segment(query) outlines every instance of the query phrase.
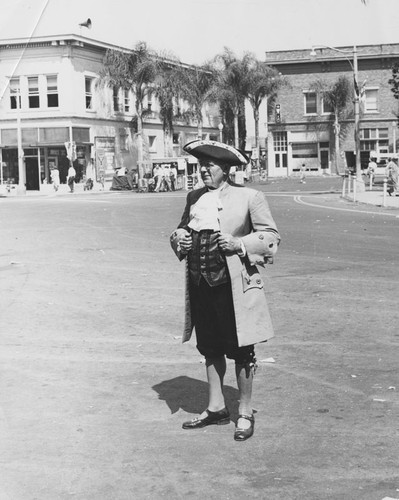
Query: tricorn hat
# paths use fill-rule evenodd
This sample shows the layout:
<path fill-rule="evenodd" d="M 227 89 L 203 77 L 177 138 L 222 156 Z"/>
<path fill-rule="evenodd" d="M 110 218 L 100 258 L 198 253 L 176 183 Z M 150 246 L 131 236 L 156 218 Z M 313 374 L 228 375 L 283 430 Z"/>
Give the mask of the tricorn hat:
<path fill-rule="evenodd" d="M 219 142 L 211 140 L 203 140 L 199 139 L 187 143 L 183 148 L 183 150 L 200 160 L 205 160 L 209 161 L 220 162 L 224 165 L 232 166 L 245 165 L 249 163 L 249 158 L 241 151 L 229 145 Z"/>

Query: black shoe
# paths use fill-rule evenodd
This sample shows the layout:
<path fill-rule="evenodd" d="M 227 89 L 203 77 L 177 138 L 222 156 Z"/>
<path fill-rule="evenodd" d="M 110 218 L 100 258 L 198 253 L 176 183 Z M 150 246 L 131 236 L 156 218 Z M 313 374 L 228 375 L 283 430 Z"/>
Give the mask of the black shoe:
<path fill-rule="evenodd" d="M 204 427 L 210 425 L 214 424 L 219 425 L 224 425 L 230 423 L 230 416 L 228 410 L 225 408 L 221 410 L 216 412 L 209 411 L 211 410 L 206 410 L 207 416 L 203 418 L 197 417 L 189 421 L 183 423 L 182 428 L 185 429 L 195 429 Z"/>
<path fill-rule="evenodd" d="M 244 441 L 251 437 L 253 435 L 254 431 L 254 425 L 255 421 L 253 415 L 245 415 L 240 414 L 238 417 L 237 422 L 241 418 L 245 419 L 250 421 L 251 423 L 250 427 L 246 429 L 239 428 L 237 423 L 236 427 L 234 435 L 234 440 L 239 441 Z"/>

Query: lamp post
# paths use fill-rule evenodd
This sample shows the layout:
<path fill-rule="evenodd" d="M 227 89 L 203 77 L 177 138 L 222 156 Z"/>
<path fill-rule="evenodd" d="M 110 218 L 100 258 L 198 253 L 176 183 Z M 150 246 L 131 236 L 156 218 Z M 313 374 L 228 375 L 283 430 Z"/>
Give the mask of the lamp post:
<path fill-rule="evenodd" d="M 219 141 L 222 142 L 223 142 L 223 130 L 224 126 L 222 122 L 220 122 L 218 126 L 219 132 Z"/>
<path fill-rule="evenodd" d="M 322 45 L 324 46 L 313 46 L 309 56 L 313 57 L 317 56 L 316 49 L 329 49 L 338 53 L 342 53 L 349 63 L 353 72 L 354 84 L 354 134 L 355 150 L 356 172 L 356 182 L 358 191 L 364 191 L 365 189 L 361 172 L 360 149 L 360 102 L 359 95 L 360 91 L 358 85 L 358 61 L 356 44 L 354 45 L 352 50 L 340 49 L 334 47 Z M 353 63 L 350 60 L 347 55 L 352 55 Z"/>

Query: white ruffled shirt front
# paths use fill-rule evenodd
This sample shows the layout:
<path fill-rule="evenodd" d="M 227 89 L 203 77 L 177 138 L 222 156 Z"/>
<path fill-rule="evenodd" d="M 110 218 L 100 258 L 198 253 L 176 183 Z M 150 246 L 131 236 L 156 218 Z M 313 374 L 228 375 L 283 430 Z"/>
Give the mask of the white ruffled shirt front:
<path fill-rule="evenodd" d="M 191 229 L 198 232 L 202 230 L 207 230 L 220 231 L 220 223 L 219 212 L 224 208 L 219 198 L 219 194 L 223 186 L 217 189 L 210 190 L 199 198 L 197 202 L 190 207 L 190 221 L 188 225 Z"/>

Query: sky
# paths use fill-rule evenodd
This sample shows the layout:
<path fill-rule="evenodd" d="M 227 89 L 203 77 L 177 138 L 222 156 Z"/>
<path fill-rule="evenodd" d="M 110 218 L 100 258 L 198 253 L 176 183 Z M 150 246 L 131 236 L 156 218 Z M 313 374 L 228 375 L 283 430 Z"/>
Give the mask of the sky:
<path fill-rule="evenodd" d="M 151 48 L 177 57 L 185 63 L 200 64 L 212 58 L 227 47 L 240 57 L 247 51 L 254 53 L 260 60 L 264 60 L 266 51 L 310 48 L 314 45 L 345 46 L 399 42 L 399 0 L 367 0 L 366 6 L 359 0 L 120 0 L 0 0 L 0 39 L 67 34 L 77 34 L 100 41 L 132 49 L 138 41 L 145 41 Z M 79 27 L 88 17 L 92 20 L 92 29 Z"/>

